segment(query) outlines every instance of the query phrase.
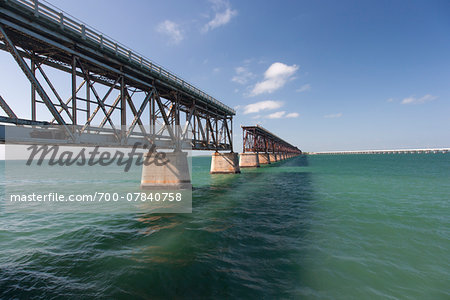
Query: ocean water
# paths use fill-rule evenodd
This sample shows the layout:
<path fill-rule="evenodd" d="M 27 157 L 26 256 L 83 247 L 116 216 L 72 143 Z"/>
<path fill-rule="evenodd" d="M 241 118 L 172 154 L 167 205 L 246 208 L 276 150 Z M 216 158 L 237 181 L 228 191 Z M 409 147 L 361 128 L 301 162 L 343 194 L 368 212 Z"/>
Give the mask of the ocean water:
<path fill-rule="evenodd" d="M 113 215 L 104 214 L 12 213 L 0 210 L 0 298 L 113 298 L 126 299 L 201 298 L 304 299 L 450 299 L 450 154 L 392 154 L 388 155 L 331 155 L 303 156 L 255 169 L 245 169 L 238 175 L 209 175 L 210 157 L 193 157 L 193 214 L 142 214 L 136 213 Z"/>

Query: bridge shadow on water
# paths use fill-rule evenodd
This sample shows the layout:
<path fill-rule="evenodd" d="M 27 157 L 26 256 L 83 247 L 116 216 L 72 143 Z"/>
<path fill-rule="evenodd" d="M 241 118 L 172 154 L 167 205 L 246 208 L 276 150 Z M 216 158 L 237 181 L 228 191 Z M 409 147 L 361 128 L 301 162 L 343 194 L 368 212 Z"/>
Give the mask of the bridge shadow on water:
<path fill-rule="evenodd" d="M 302 286 L 304 266 L 303 258 L 307 256 L 307 246 L 310 242 L 308 232 L 312 221 L 314 201 L 314 193 L 311 182 L 311 174 L 303 169 L 309 164 L 306 155 L 256 169 L 244 169 L 239 175 L 211 175 L 211 182 L 209 186 L 196 189 L 193 194 L 193 213 L 189 215 L 180 215 L 174 216 L 162 215 L 156 220 L 154 215 L 141 218 L 149 229 L 167 222 L 176 224 L 160 236 L 158 250 L 149 248 L 135 257 L 149 268 L 134 276 L 134 292 L 127 296 L 174 297 L 202 298 L 206 297 L 245 298 L 290 298 L 298 296 Z M 158 270 L 156 274 L 149 270 Z"/>

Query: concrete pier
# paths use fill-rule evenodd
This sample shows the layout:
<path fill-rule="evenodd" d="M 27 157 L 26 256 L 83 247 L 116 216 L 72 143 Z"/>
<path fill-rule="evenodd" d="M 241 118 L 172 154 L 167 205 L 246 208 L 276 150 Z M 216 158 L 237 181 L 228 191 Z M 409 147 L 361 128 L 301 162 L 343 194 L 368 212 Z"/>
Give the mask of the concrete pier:
<path fill-rule="evenodd" d="M 258 155 L 258 157 L 260 165 L 263 164 L 269 164 L 271 163 L 270 158 L 268 153 L 264 152 L 259 152 Z"/>
<path fill-rule="evenodd" d="M 142 169 L 141 184 L 141 189 L 186 189 L 191 188 L 191 181 L 188 162 L 187 153 L 178 151 L 179 152 L 171 152 L 167 153 L 161 152 L 150 152 L 145 155 L 145 159 L 151 163 L 148 164 L 144 164 Z"/>
<path fill-rule="evenodd" d="M 278 160 L 277 161 L 277 157 L 276 153 L 269 153 L 269 158 L 271 163 L 277 162 Z"/>
<path fill-rule="evenodd" d="M 212 154 L 211 168 L 210 171 L 211 174 L 231 174 L 240 173 L 239 162 L 238 154 L 233 152 L 231 153 L 222 153 L 216 152 Z"/>
<path fill-rule="evenodd" d="M 259 158 L 259 157 L 258 153 L 240 153 L 239 156 L 239 164 L 240 168 L 253 167 L 260 167 Z"/>

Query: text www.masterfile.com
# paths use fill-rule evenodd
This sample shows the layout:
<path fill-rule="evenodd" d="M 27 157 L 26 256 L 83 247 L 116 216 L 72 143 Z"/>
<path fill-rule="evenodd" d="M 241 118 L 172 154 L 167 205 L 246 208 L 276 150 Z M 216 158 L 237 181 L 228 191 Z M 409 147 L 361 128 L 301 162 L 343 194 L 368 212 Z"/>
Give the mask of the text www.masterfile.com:
<path fill-rule="evenodd" d="M 41 194 L 37 193 L 25 194 L 10 194 L 8 199 L 12 202 L 116 202 L 120 201 L 137 202 L 182 202 L 183 194 L 179 192 L 151 192 L 147 193 L 143 192 L 124 193 L 97 192 L 90 194 L 68 194 L 68 195 L 55 192 L 51 192 L 49 193 Z"/>

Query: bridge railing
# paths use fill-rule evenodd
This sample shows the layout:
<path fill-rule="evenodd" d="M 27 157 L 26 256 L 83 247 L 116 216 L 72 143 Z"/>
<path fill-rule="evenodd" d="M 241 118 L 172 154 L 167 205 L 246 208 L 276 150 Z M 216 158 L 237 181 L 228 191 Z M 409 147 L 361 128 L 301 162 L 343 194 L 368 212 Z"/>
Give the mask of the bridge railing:
<path fill-rule="evenodd" d="M 100 49 L 109 51 L 118 56 L 148 71 L 152 74 L 180 87 L 181 88 L 226 111 L 232 114 L 236 114 L 235 110 L 202 91 L 178 76 L 172 73 L 143 56 L 135 52 L 131 49 L 112 39 L 91 27 L 81 22 L 79 22 L 48 6 L 36 0 L 4 0 L 7 2 L 16 3 L 29 10 L 37 17 L 42 17 L 58 25 L 63 30 L 70 30 L 83 39 L 88 40 L 96 44 Z"/>

